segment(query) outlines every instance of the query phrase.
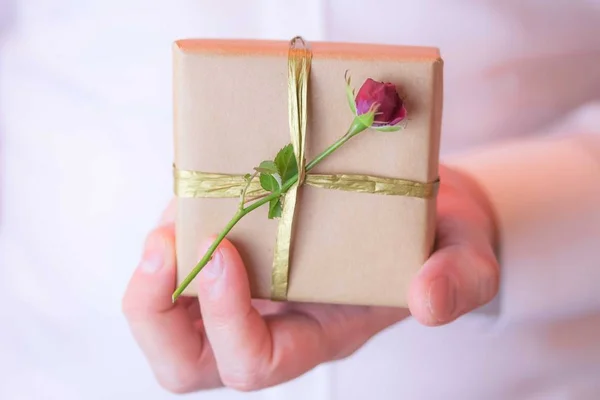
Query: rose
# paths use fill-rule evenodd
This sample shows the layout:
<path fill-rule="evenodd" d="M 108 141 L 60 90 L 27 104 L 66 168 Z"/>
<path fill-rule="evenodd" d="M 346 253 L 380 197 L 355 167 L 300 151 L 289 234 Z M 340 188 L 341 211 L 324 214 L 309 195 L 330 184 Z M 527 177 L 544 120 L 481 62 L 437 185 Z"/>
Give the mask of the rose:
<path fill-rule="evenodd" d="M 376 107 L 376 111 L 373 126 L 385 126 L 396 125 L 405 119 L 407 113 L 403 102 L 400 98 L 393 83 L 385 83 L 376 81 L 369 77 L 363 84 L 359 90 L 355 99 L 357 112 L 360 116 L 370 111 L 372 107 Z"/>
<path fill-rule="evenodd" d="M 382 82 L 376 81 L 371 78 L 366 79 L 356 95 L 351 86 L 350 78 L 347 72 L 346 77 L 347 86 L 346 87 L 348 101 L 352 110 L 356 116 L 356 122 L 364 125 L 369 128 L 381 131 L 396 131 L 402 129 L 405 125 L 400 123 L 406 120 L 407 114 L 404 102 L 399 96 L 394 84 L 387 82 Z"/>

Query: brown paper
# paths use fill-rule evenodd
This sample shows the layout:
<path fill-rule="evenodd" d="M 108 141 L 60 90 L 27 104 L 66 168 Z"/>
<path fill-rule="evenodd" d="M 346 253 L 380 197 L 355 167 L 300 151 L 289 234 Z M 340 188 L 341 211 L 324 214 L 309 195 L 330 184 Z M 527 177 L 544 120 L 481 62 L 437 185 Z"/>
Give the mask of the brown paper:
<path fill-rule="evenodd" d="M 406 306 L 409 283 L 431 253 L 434 239 L 436 200 L 349 192 L 303 186 L 300 190 L 292 247 L 288 301 L 366 305 Z M 174 113 L 175 165 L 180 169 L 208 172 L 242 174 L 248 173 L 263 160 L 273 159 L 279 149 L 290 142 L 287 103 L 287 41 L 181 40 L 174 44 Z M 442 61 L 436 48 L 311 42 L 313 57 L 309 88 L 308 127 L 306 149 L 307 162 L 345 133 L 353 118 L 346 99 L 344 72 L 349 69 L 356 91 L 367 77 L 394 83 L 405 100 L 409 118 L 406 130 L 386 133 L 367 131 L 352 139 L 310 173 L 364 174 L 429 182 L 437 179 L 442 101 Z M 177 208 L 176 228 L 178 279 L 180 283 L 202 256 L 198 244 L 220 231 L 236 211 L 239 199 L 179 198 Z M 227 236 L 239 250 L 247 268 L 253 297 L 270 299 L 271 271 L 278 220 L 268 220 L 266 206 L 247 215 Z M 195 295 L 196 288 L 193 282 L 183 295 Z"/>

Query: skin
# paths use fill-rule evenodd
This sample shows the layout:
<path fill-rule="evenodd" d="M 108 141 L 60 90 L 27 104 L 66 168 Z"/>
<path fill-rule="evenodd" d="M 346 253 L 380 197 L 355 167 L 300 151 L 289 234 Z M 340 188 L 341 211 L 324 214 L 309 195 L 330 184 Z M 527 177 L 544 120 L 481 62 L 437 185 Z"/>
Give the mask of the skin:
<path fill-rule="evenodd" d="M 211 261 L 193 282 L 198 286 L 199 299 L 181 298 L 173 305 L 170 297 L 175 288 L 174 202 L 167 208 L 158 225 L 148 236 L 140 264 L 132 276 L 122 302 L 122 307 L 132 332 L 160 384 L 170 392 L 185 393 L 224 386 L 241 391 L 251 391 L 279 384 L 299 376 L 320 364 L 348 357 L 380 331 L 410 316 L 426 326 L 437 326 L 449 323 L 492 300 L 497 293 L 499 284 L 499 267 L 494 251 L 496 247 L 496 227 L 489 201 L 477 185 L 466 175 L 441 166 L 441 182 L 438 200 L 438 220 L 435 251 L 411 284 L 408 309 L 286 303 L 251 300 L 246 272 L 239 254 L 230 242 L 224 240 Z M 200 256 L 209 245 L 211 237 L 197 247 Z"/>

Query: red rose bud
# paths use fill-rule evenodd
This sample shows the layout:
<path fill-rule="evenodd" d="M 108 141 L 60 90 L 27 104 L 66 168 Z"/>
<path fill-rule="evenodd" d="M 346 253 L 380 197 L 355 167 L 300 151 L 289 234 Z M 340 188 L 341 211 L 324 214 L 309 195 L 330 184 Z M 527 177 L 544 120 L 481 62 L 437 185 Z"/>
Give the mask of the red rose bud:
<path fill-rule="evenodd" d="M 406 118 L 407 112 L 403 102 L 397 93 L 395 85 L 388 83 L 378 82 L 368 77 L 357 93 L 355 100 L 357 115 L 362 115 L 372 111 L 376 106 L 376 111 L 372 127 L 394 126 L 398 124 Z"/>

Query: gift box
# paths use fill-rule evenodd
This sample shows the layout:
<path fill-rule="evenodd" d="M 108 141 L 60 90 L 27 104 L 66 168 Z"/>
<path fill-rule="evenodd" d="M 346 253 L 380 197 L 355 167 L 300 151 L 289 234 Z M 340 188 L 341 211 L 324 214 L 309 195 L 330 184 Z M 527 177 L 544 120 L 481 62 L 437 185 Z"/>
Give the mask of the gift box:
<path fill-rule="evenodd" d="M 343 135 L 354 119 L 347 97 L 345 76 L 349 72 L 356 87 L 369 78 L 395 84 L 408 112 L 403 130 L 387 132 L 368 130 L 353 138 L 313 169 L 308 174 L 359 177 L 363 179 L 396 179 L 420 190 L 392 194 L 339 189 L 303 184 L 298 187 L 286 271 L 274 273 L 274 254 L 281 235 L 280 219 L 268 219 L 269 204 L 247 215 L 226 235 L 239 251 L 247 268 L 253 298 L 282 300 L 281 294 L 274 296 L 275 280 L 284 281 L 283 301 L 406 307 L 409 284 L 433 250 L 443 88 L 443 63 L 437 48 L 350 43 L 310 42 L 311 59 L 307 91 L 305 157 L 309 161 Z M 174 42 L 174 90 L 175 190 L 177 197 L 176 240 L 178 283 L 182 282 L 202 257 L 198 245 L 224 228 L 238 208 L 240 200 L 237 194 L 247 175 L 263 160 L 270 160 L 290 142 L 289 73 L 290 41 L 189 39 Z M 201 186 L 214 177 L 231 176 L 235 195 L 212 196 L 210 191 L 194 190 L 193 185 Z M 196 285 L 189 284 L 182 295 L 196 295 Z"/>

